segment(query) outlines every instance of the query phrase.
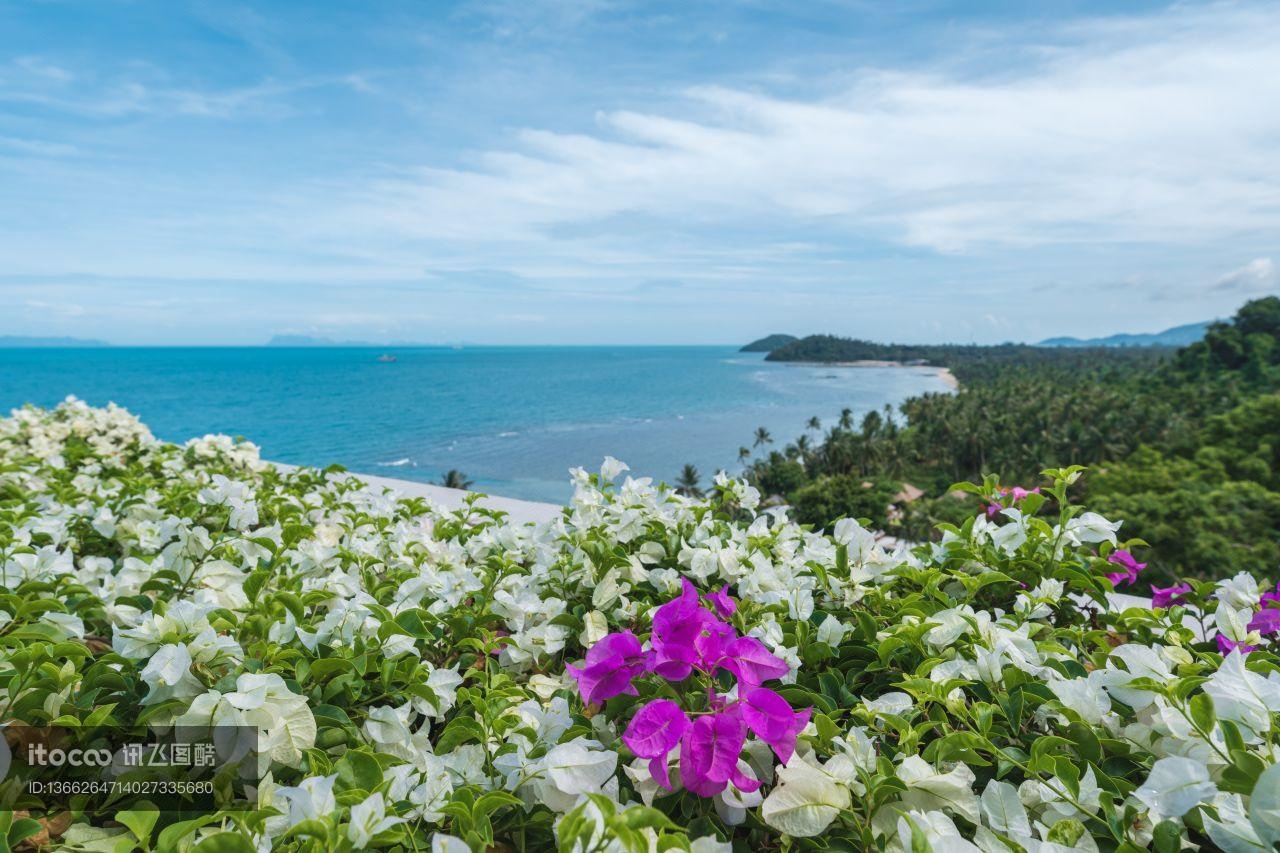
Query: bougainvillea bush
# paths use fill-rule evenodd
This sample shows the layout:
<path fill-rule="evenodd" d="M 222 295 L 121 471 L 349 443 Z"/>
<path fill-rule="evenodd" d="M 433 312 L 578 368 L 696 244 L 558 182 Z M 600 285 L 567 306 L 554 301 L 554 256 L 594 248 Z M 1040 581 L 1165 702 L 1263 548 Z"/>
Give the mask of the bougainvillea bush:
<path fill-rule="evenodd" d="M 240 806 L 193 816 L 133 800 L 105 813 L 28 796 L 1 817 L 11 847 L 101 850 L 638 850 L 1177 850 L 1184 846 L 1255 852 L 1280 841 L 1278 595 L 1248 575 L 1159 589 L 1156 604 L 1123 609 L 1110 598 L 1114 586 L 1140 580 L 1143 543 L 1125 540 L 1122 525 L 1064 502 L 1078 469 L 1048 471 L 1043 482 L 1010 489 L 994 481 L 966 487 L 995 507 L 909 552 L 888 553 L 854 520 L 822 533 L 791 524 L 782 510 L 762 511 L 751 487 L 721 477 L 707 499 L 689 499 L 607 462 L 599 473 L 573 472 L 576 495 L 559 520 L 534 527 L 475 506 L 455 512 L 374 490 L 336 472 L 275 470 L 247 443 L 209 436 L 180 446 L 159 442 L 127 411 L 68 402 L 49 412 L 27 407 L 0 422 L 0 700 L 7 733 L 53 725 L 252 726 L 260 732 L 261 770 Z"/>

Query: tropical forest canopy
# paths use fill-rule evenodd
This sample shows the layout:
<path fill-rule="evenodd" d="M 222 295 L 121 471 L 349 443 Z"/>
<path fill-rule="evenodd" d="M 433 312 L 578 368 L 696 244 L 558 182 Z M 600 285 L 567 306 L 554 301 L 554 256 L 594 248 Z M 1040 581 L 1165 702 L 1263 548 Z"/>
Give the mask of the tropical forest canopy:
<path fill-rule="evenodd" d="M 982 346 L 885 344 L 814 335 L 775 350 L 767 358 L 774 361 L 841 362 L 876 360 L 924 363 L 949 368 L 962 385 L 957 394 L 925 394 L 905 402 L 899 411 L 870 412 L 856 422 L 848 410 L 836 424 L 812 421 L 810 431 L 780 449 L 760 441 L 748 461 L 748 476 L 767 494 L 786 498 L 803 521 L 825 526 L 846 515 L 865 517 L 889 532 L 911 539 L 927 539 L 938 521 L 958 521 L 973 513 L 972 499 L 949 488 L 956 482 L 996 475 L 1006 484 L 1034 488 L 1046 468 L 1080 463 L 1093 469 L 1077 485 L 1083 499 L 1106 516 L 1126 519 L 1126 534 L 1153 542 L 1150 574 L 1157 582 L 1184 575 L 1223 577 L 1244 570 L 1260 574 L 1274 571 L 1280 555 L 1280 298 L 1269 297 L 1246 303 L 1231 320 L 1211 325 L 1203 340 L 1181 348 L 1056 348 L 1021 345 Z M 923 496 L 912 501 L 904 482 L 923 490 Z"/>

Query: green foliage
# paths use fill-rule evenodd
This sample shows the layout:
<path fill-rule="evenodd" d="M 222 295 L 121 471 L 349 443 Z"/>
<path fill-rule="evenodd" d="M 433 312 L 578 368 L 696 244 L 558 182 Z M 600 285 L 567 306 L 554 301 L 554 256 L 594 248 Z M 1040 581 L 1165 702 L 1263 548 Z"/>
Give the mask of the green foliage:
<path fill-rule="evenodd" d="M 1126 531 L 1160 545 L 1151 551 L 1151 581 L 1164 585 L 1182 575 L 1205 576 L 1230 576 L 1242 571 L 1266 575 L 1280 563 L 1280 494 L 1254 481 L 1230 479 L 1214 449 L 1207 449 L 1195 459 L 1170 458 L 1146 447 L 1124 463 L 1101 470 L 1088 486 L 1090 504 L 1107 516 L 1127 519 Z"/>
<path fill-rule="evenodd" d="M 0 712 L 7 734 L 126 723 L 252 726 L 269 748 L 253 791 L 227 778 L 228 798 L 184 811 L 159 798 L 121 800 L 106 817 L 31 791 L 32 768 L 15 761 L 0 789 L 0 832 L 11 848 L 174 851 L 652 851 L 1020 849 L 1178 850 L 1183 840 L 1201 849 L 1280 840 L 1274 741 L 1280 726 L 1280 658 L 1276 632 L 1243 636 L 1262 594 L 1248 578 L 1190 585 L 1184 604 L 1167 608 L 1113 606 L 1109 554 L 1143 546 L 1071 499 L 1081 488 L 1079 467 L 1045 471 L 1042 493 L 1010 497 L 993 476 L 933 500 L 971 509 L 938 543 L 888 553 L 855 521 L 826 536 L 759 509 L 760 494 L 745 482 L 718 477 L 701 500 L 644 481 L 614 485 L 620 463 L 576 475 L 575 501 L 555 522 L 525 526 L 477 503 L 452 511 L 368 488 L 336 471 L 278 470 L 260 461 L 254 446 L 210 436 L 179 448 L 158 441 L 129 413 L 68 402 L 51 413 L 27 408 L 0 422 Z M 662 788 L 624 737 L 639 701 L 688 689 L 737 703 L 713 641 L 689 678 L 586 705 L 570 667 L 634 665 L 591 656 L 603 635 L 628 631 L 653 652 L 654 612 L 685 584 L 733 594 L 732 626 L 786 665 L 775 695 L 795 710 L 812 709 L 793 753 L 776 755 L 757 719 L 720 794 L 699 797 L 678 778 Z M 1224 656 L 1204 627 L 1217 625 L 1258 648 Z M 886 428 L 880 416 L 837 428 L 866 439 Z M 998 502 L 1025 510 L 991 518 L 972 510 Z M 1229 470 L 1222 458 L 1204 465 L 1204 487 Z M 1163 484 L 1138 470 L 1116 482 Z M 1199 471 L 1200 459 L 1172 463 L 1181 474 Z M 890 488 L 887 480 L 839 500 Z"/>
<path fill-rule="evenodd" d="M 898 486 L 890 480 L 860 480 L 855 477 L 828 476 L 817 479 L 791 493 L 790 502 L 797 518 L 801 522 L 828 528 L 841 518 L 874 518 L 883 516 L 886 507 L 891 503 Z"/>
<path fill-rule="evenodd" d="M 744 352 L 770 352 L 783 346 L 797 341 L 797 337 L 787 334 L 775 333 L 756 340 L 743 346 L 739 351 Z"/>
<path fill-rule="evenodd" d="M 1245 304 L 1231 322 L 1211 325 L 1205 339 L 1175 352 L 1159 348 L 1044 348 L 1010 344 L 992 347 L 895 345 L 814 335 L 774 351 L 769 359 L 831 362 L 869 359 L 927 363 L 949 368 L 963 384 L 956 394 L 927 394 L 906 400 L 898 414 L 871 412 L 856 428 L 847 417 L 814 442 L 808 436 L 749 463 L 746 475 L 768 494 L 780 494 L 799 507 L 804 520 L 866 513 L 876 526 L 909 539 L 927 538 L 937 523 L 955 523 L 975 506 L 946 496 L 949 484 L 998 472 L 1005 481 L 1034 486 L 1043 467 L 1076 464 L 1096 466 L 1100 475 L 1091 479 L 1089 498 L 1102 509 L 1126 519 L 1126 532 L 1158 543 L 1151 557 L 1159 580 L 1186 574 L 1202 576 L 1244 570 L 1263 574 L 1276 565 L 1280 511 L 1280 299 L 1270 297 Z M 875 509 L 853 498 L 867 479 L 908 481 L 925 491 L 923 500 Z"/>

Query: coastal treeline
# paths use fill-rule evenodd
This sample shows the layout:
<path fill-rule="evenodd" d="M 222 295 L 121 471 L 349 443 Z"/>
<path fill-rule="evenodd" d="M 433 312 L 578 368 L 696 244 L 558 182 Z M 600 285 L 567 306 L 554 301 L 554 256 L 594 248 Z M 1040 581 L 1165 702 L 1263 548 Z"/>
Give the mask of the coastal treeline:
<path fill-rule="evenodd" d="M 804 522 L 825 526 L 844 516 L 864 517 L 888 532 L 914 541 L 929 538 L 938 522 L 960 522 L 974 511 L 971 496 L 949 489 L 954 483 L 998 474 L 1002 483 L 1034 489 L 1046 468 L 1082 463 L 1091 469 L 1076 485 L 1081 497 L 1107 516 L 1126 518 L 1126 534 L 1152 542 L 1150 574 L 1153 579 L 1273 571 L 1280 561 L 1280 326 L 1280 299 L 1269 297 L 1248 303 L 1229 321 L 1211 325 L 1203 340 L 1178 350 L 1167 348 L 1065 349 L 1019 345 L 985 346 L 913 346 L 812 335 L 774 351 L 769 360 L 832 362 L 875 360 L 923 363 L 949 368 L 962 385 L 955 394 L 927 394 L 909 399 L 897 410 L 873 411 L 856 420 L 848 410 L 836 423 L 810 422 L 810 430 L 783 447 L 757 446 L 745 460 L 747 477 L 767 495 L 782 497 Z"/>

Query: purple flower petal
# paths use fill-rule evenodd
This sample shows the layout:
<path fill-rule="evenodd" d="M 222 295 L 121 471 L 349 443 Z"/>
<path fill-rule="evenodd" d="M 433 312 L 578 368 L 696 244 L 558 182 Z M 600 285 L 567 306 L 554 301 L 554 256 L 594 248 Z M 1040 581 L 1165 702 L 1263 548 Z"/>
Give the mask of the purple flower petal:
<path fill-rule="evenodd" d="M 1108 556 L 1107 561 L 1122 568 L 1123 572 L 1106 575 L 1115 586 L 1137 582 L 1139 572 L 1146 568 L 1147 563 L 1139 563 L 1127 549 L 1120 549 L 1113 552 Z"/>
<path fill-rule="evenodd" d="M 732 708 L 712 714 L 701 716 L 686 731 L 682 740 L 680 766 L 682 782 L 687 789 L 700 796 L 709 797 L 723 791 L 734 772 L 746 737 L 746 726 L 741 714 Z"/>
<path fill-rule="evenodd" d="M 678 682 L 688 676 L 700 657 L 695 643 L 707 624 L 716 621 L 710 612 L 702 608 L 696 589 L 688 580 L 684 578 L 682 595 L 659 607 L 654 613 L 651 640 L 654 653 L 651 664 L 652 671 L 664 678 Z"/>
<path fill-rule="evenodd" d="M 767 741 L 782 735 L 789 729 L 794 712 L 789 703 L 775 691 L 762 687 L 744 689 L 741 699 L 741 710 L 745 721 L 750 730 L 762 739 Z"/>
<path fill-rule="evenodd" d="M 607 634 L 595 643 L 588 651 L 586 657 L 586 664 L 591 665 L 616 657 L 630 658 L 640 655 L 642 647 L 638 638 L 631 631 L 624 631 Z"/>
<path fill-rule="evenodd" d="M 670 780 L 668 760 L 668 756 L 664 755 L 650 759 L 648 766 L 651 777 L 657 781 L 664 789 L 670 791 L 674 789 Z"/>
<path fill-rule="evenodd" d="M 587 651 L 584 667 L 566 666 L 566 671 L 578 681 L 579 692 L 586 703 L 600 703 L 612 697 L 625 693 L 635 695 L 636 691 L 631 681 L 646 670 L 645 659 L 640 642 L 630 631 L 606 635 Z"/>
<path fill-rule="evenodd" d="M 1191 584 L 1183 583 L 1166 588 L 1161 588 L 1151 585 L 1153 607 L 1167 608 L 1175 604 L 1185 603 L 1185 595 L 1192 591 Z"/>
<path fill-rule="evenodd" d="M 650 671 L 669 681 L 676 682 L 682 681 L 691 674 L 693 668 L 692 663 L 661 655 L 656 655 L 649 667 Z"/>
<path fill-rule="evenodd" d="M 708 593 L 706 597 L 713 605 L 717 613 L 721 618 L 726 619 L 733 615 L 736 610 L 736 603 L 729 595 L 729 586 L 726 584 L 720 591 Z"/>
<path fill-rule="evenodd" d="M 759 639 L 747 636 L 734 640 L 725 647 L 725 660 L 720 664 L 746 686 L 758 686 L 769 680 L 785 677 L 790 671 L 789 666 L 782 660 L 771 653 Z"/>
<path fill-rule="evenodd" d="M 697 656 L 695 665 L 705 672 L 712 673 L 718 669 L 725 655 L 725 648 L 737 638 L 737 632 L 726 623 L 712 619 L 705 622 L 702 630 L 695 639 L 693 645 Z"/>
<path fill-rule="evenodd" d="M 1256 613 L 1248 624 L 1249 630 L 1265 634 L 1280 632 L 1280 609 L 1274 608 L 1266 608 Z"/>
<path fill-rule="evenodd" d="M 660 606 L 654 613 L 652 622 L 654 635 L 664 638 L 674 638 L 687 631 L 689 624 L 701 608 L 696 589 L 687 578 L 682 580 L 682 592 L 680 596 Z"/>
<path fill-rule="evenodd" d="M 736 765 L 729 781 L 740 791 L 747 793 L 753 792 L 759 789 L 763 784 L 757 779 L 744 773 L 739 766 Z"/>
<path fill-rule="evenodd" d="M 758 687 L 745 690 L 740 705 L 744 719 L 750 730 L 771 747 L 781 762 L 786 763 L 794 752 L 795 744 L 799 733 L 808 723 L 811 713 L 811 708 L 799 713 L 793 711 L 789 703 L 777 693 L 766 688 Z"/>
<path fill-rule="evenodd" d="M 652 759 L 663 758 L 679 743 L 685 731 L 691 724 L 685 712 L 672 700 L 660 699 L 649 703 L 639 710 L 632 719 L 622 737 L 623 741 L 632 752 L 639 757 Z"/>
<path fill-rule="evenodd" d="M 1253 651 L 1258 647 L 1251 645 L 1244 645 L 1236 641 L 1231 640 L 1222 634 L 1218 634 L 1215 639 L 1218 647 L 1221 654 L 1225 655 L 1238 648 L 1242 654 Z"/>

